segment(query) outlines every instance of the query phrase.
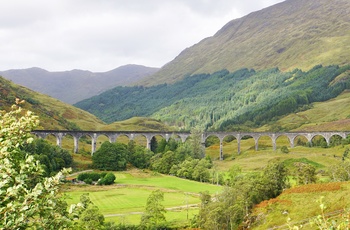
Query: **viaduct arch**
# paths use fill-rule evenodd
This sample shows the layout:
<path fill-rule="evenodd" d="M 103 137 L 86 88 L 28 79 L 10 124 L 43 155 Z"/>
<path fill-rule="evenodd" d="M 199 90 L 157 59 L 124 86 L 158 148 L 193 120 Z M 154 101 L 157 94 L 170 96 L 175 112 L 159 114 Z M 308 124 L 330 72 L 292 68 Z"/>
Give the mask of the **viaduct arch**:
<path fill-rule="evenodd" d="M 147 141 L 147 148 L 151 149 L 151 139 L 156 136 L 161 136 L 167 141 L 174 135 L 179 136 L 184 143 L 191 134 L 188 132 L 153 132 L 131 131 L 74 131 L 64 130 L 60 131 L 56 130 L 35 130 L 31 132 L 37 136 L 44 139 L 49 135 L 52 135 L 56 137 L 56 144 L 60 146 L 64 137 L 68 135 L 72 136 L 74 140 L 74 152 L 77 153 L 79 148 L 78 144 L 81 137 L 88 136 L 91 138 L 91 155 L 96 151 L 96 146 L 97 138 L 103 135 L 107 137 L 111 143 L 115 142 L 118 136 L 125 136 L 132 140 L 137 136 L 144 136 Z M 286 136 L 289 140 L 290 147 L 293 148 L 296 137 L 301 136 L 305 137 L 310 144 L 315 136 L 320 136 L 324 138 L 329 146 L 332 136 L 339 136 L 344 139 L 350 134 L 350 131 L 346 132 L 331 131 L 329 132 L 275 132 L 277 133 L 269 132 L 203 132 L 201 139 L 202 145 L 204 145 L 206 140 L 209 136 L 216 136 L 220 141 L 220 160 L 223 160 L 223 146 L 224 138 L 228 136 L 233 136 L 237 140 L 237 151 L 239 155 L 241 152 L 241 146 L 240 146 L 242 138 L 248 136 L 253 138 L 255 142 L 255 150 L 258 151 L 258 145 L 259 139 L 263 136 L 267 136 L 271 138 L 273 150 L 276 150 L 276 142 L 279 137 Z"/>

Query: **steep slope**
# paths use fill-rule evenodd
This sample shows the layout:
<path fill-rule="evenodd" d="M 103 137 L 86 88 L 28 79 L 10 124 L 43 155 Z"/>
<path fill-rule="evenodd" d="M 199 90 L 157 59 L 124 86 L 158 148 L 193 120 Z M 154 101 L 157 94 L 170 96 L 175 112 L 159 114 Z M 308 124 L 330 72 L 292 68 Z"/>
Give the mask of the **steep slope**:
<path fill-rule="evenodd" d="M 89 71 L 77 70 L 58 72 L 51 72 L 38 68 L 34 68 L 18 70 L 9 70 L 0 72 L 0 75 L 16 83 L 24 86 L 41 93 L 49 95 L 60 100 L 71 104 L 98 94 L 104 91 L 119 85 L 130 85 L 139 80 L 156 72 L 159 68 L 154 68 L 137 65 L 126 65 L 107 72 L 94 73 Z"/>
<path fill-rule="evenodd" d="M 283 71 L 299 68 L 307 71 L 317 64 L 325 65 L 350 63 L 350 0 L 288 0 L 286 1 L 250 14 L 242 18 L 233 20 L 228 23 L 213 36 L 205 39 L 180 53 L 174 60 L 164 66 L 154 75 L 139 82 L 140 85 L 153 85 L 161 83 L 172 83 L 181 79 L 186 75 L 202 73 L 212 73 L 219 70 L 225 69 L 233 71 L 243 68 L 253 68 L 257 70 L 277 67 Z"/>
<path fill-rule="evenodd" d="M 306 72 L 299 70 L 288 72 L 282 72 L 277 68 L 261 71 L 242 69 L 231 73 L 225 70 L 210 74 L 200 74 L 186 77 L 182 80 L 170 85 L 165 84 L 149 87 L 118 87 L 91 98 L 78 102 L 76 106 L 94 114 L 106 122 L 113 122 L 117 120 L 123 120 L 136 116 L 149 116 L 173 126 L 187 130 L 194 126 L 199 126 L 206 130 L 231 130 L 254 129 L 272 121 L 276 121 L 279 117 L 302 110 L 307 110 L 313 103 L 328 100 L 337 96 L 350 87 L 350 65 L 342 66 L 322 66 L 318 65 Z M 296 127 L 283 127 L 289 130 Z"/>
<path fill-rule="evenodd" d="M 39 129 L 60 130 L 95 130 L 128 131 L 130 130 L 135 131 L 170 131 L 174 129 L 160 122 L 160 121 L 148 118 L 135 118 L 124 121 L 114 123 L 107 125 L 93 115 L 87 112 L 48 96 L 33 91 L 22 86 L 17 85 L 5 79 L 0 76 L 0 110 L 8 111 L 15 102 L 15 98 L 25 99 L 26 102 L 23 107 L 32 111 L 39 117 L 40 123 Z"/>
<path fill-rule="evenodd" d="M 9 110 L 10 106 L 14 104 L 16 98 L 25 99 L 26 101 L 24 108 L 32 111 L 39 116 L 40 122 L 40 129 L 48 129 L 75 130 L 79 129 L 92 130 L 96 130 L 104 126 L 104 123 L 94 116 L 89 113 L 50 97 L 33 91 L 21 86 L 15 84 L 1 77 L 0 78 L 0 110 Z"/>
<path fill-rule="evenodd" d="M 264 126 L 256 131 L 277 130 L 307 131 L 320 131 L 318 130 L 327 131 L 346 131 L 350 130 L 350 92 L 348 90 L 341 94 L 337 97 L 324 102 L 320 102 L 314 103 L 310 109 L 288 115 L 276 121 L 271 124 Z"/>

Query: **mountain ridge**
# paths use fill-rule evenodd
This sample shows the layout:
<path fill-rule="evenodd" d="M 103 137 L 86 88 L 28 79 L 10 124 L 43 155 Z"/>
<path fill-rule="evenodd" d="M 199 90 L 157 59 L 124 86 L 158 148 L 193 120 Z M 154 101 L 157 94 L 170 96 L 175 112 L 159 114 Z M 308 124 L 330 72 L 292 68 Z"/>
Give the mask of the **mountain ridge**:
<path fill-rule="evenodd" d="M 119 85 L 130 85 L 139 80 L 156 72 L 159 69 L 140 65 L 128 64 L 130 65 L 125 65 L 106 72 L 93 72 L 85 70 L 74 69 L 69 71 L 58 71 L 52 72 L 36 67 L 24 69 L 13 69 L 4 71 L 0 71 L 0 75 L 14 82 L 14 83 L 22 85 L 38 92 L 43 93 L 56 98 L 60 100 L 71 104 L 98 94 Z"/>
<path fill-rule="evenodd" d="M 344 0 L 288 0 L 249 14 L 241 18 L 230 21 L 211 37 L 206 38 L 184 50 L 172 61 L 163 66 L 157 73 L 138 82 L 139 85 L 153 85 L 161 83 L 173 83 L 188 75 L 210 73 L 223 69 L 235 71 L 241 68 L 252 68 L 259 70 L 277 67 L 284 71 L 288 71 L 298 68 L 306 71 L 319 64 L 326 65 L 338 64 L 342 65 L 350 62 L 350 54 L 343 47 L 349 47 L 350 41 L 350 1 Z"/>

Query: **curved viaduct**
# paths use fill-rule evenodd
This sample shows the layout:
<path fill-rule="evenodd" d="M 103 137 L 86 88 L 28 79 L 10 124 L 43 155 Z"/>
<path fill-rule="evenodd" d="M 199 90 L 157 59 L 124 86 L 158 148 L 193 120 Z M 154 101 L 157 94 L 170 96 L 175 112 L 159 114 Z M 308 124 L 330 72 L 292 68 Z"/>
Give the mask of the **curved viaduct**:
<path fill-rule="evenodd" d="M 61 146 L 62 140 L 65 136 L 72 136 L 74 140 L 74 152 L 77 153 L 79 140 L 82 136 L 87 136 L 91 138 L 91 155 L 96 151 L 96 145 L 98 137 L 103 136 L 108 137 L 111 143 L 115 142 L 118 136 L 125 136 L 132 140 L 137 136 L 142 136 L 146 138 L 147 142 L 147 148 L 150 149 L 152 137 L 161 136 L 167 141 L 174 135 L 181 138 L 182 142 L 185 142 L 190 135 L 190 132 L 153 132 L 131 131 L 74 131 L 64 130 L 60 131 L 56 130 L 35 130 L 31 132 L 41 138 L 45 139 L 48 135 L 52 135 L 56 137 L 56 142 L 58 146 Z M 211 136 L 217 137 L 220 141 L 220 160 L 223 160 L 223 142 L 225 137 L 231 136 L 236 138 L 238 147 L 237 151 L 239 155 L 241 151 L 240 143 L 243 137 L 252 137 L 255 142 L 255 150 L 258 151 L 258 143 L 260 138 L 264 136 L 270 137 L 272 142 L 273 150 L 276 150 L 276 142 L 278 137 L 285 136 L 289 139 L 290 147 L 293 148 L 296 137 L 300 136 L 305 137 L 310 144 L 315 136 L 322 136 L 326 141 L 329 146 L 332 136 L 339 136 L 344 139 L 350 134 L 350 132 L 345 132 L 331 131 L 329 132 L 279 132 L 275 133 L 271 132 L 203 132 L 201 140 L 202 144 L 204 145 L 207 138 Z"/>

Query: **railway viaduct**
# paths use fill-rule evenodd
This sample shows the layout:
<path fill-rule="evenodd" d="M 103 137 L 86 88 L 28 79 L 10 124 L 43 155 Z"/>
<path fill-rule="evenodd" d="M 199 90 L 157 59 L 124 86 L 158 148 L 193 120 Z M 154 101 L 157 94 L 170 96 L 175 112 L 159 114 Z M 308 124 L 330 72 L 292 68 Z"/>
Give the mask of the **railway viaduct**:
<path fill-rule="evenodd" d="M 74 140 L 74 152 L 77 153 L 79 148 L 78 144 L 81 137 L 86 136 L 91 138 L 91 155 L 96 151 L 96 145 L 98 137 L 102 136 L 106 136 L 111 143 L 115 142 L 118 136 L 126 136 L 129 140 L 133 140 L 137 136 L 142 136 L 146 138 L 147 142 L 147 148 L 151 149 L 151 141 L 153 137 L 160 136 L 167 141 L 174 136 L 181 139 L 184 143 L 191 134 L 188 132 L 153 132 L 131 131 L 74 131 L 64 130 L 60 131 L 56 130 L 35 130 L 31 132 L 37 136 L 44 139 L 51 134 L 56 138 L 56 144 L 61 147 L 62 139 L 67 136 L 72 136 Z M 275 132 L 277 133 L 269 132 L 204 132 L 201 136 L 201 143 L 204 145 L 207 138 L 211 136 L 217 137 L 220 141 L 220 159 L 223 160 L 223 146 L 224 138 L 230 136 L 234 137 L 236 139 L 238 147 L 237 151 L 239 155 L 241 151 L 240 145 L 242 138 L 250 137 L 254 139 L 255 143 L 255 150 L 258 151 L 258 141 L 263 136 L 267 136 L 271 138 L 273 149 L 276 150 L 276 139 L 282 136 L 285 136 L 289 139 L 290 147 L 293 148 L 296 137 L 305 137 L 310 144 L 315 136 L 320 136 L 324 138 L 329 146 L 332 136 L 339 136 L 344 140 L 350 133 L 350 132 L 344 132 L 332 131 L 328 132 Z"/>

